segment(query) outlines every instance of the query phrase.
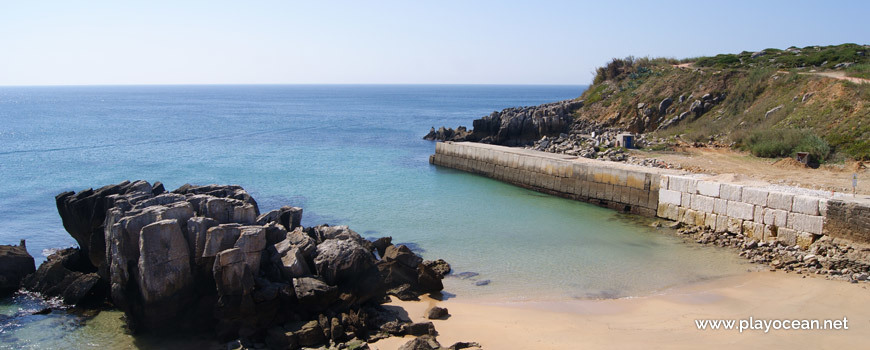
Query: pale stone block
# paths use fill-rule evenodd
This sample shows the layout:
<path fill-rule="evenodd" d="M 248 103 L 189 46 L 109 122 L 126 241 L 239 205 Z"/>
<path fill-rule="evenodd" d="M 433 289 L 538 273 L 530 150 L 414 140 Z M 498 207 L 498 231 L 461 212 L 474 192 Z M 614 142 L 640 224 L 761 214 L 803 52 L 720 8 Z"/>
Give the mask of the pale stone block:
<path fill-rule="evenodd" d="M 764 241 L 764 225 L 755 223 L 750 221 L 744 221 L 742 225 L 743 230 L 743 234 L 748 237 L 760 241 Z"/>
<path fill-rule="evenodd" d="M 721 214 L 723 215 L 727 213 L 727 200 L 723 199 L 716 198 L 715 200 L 714 198 L 714 208 L 713 213 L 717 214 Z"/>
<path fill-rule="evenodd" d="M 744 187 L 742 193 L 742 200 L 743 202 L 764 207 L 767 206 L 767 203 L 769 192 L 765 190 L 757 188 L 749 187 Z"/>
<path fill-rule="evenodd" d="M 668 186 L 669 180 L 669 176 L 665 175 L 661 175 L 660 177 L 660 181 L 659 183 L 660 189 L 669 189 Z"/>
<path fill-rule="evenodd" d="M 704 181 L 702 180 L 697 182 L 697 193 L 705 196 L 714 197 L 719 197 L 721 184 L 717 182 L 709 181 Z"/>
<path fill-rule="evenodd" d="M 704 226 L 709 228 L 715 231 L 716 229 L 716 224 L 718 215 L 710 213 L 705 214 L 705 219 Z"/>
<path fill-rule="evenodd" d="M 727 231 L 733 233 L 738 234 L 742 233 L 742 228 L 743 220 L 742 220 L 738 218 L 728 217 L 727 222 Z"/>
<path fill-rule="evenodd" d="M 728 227 L 728 219 L 729 219 L 726 215 L 722 214 L 714 214 L 716 219 L 715 231 L 721 233 L 726 231 Z"/>
<path fill-rule="evenodd" d="M 706 213 L 698 211 L 696 211 L 694 225 L 699 227 L 703 227 L 705 225 L 706 219 Z"/>
<path fill-rule="evenodd" d="M 731 217 L 740 219 L 745 220 L 753 220 L 753 205 L 745 203 L 732 201 L 728 201 L 726 214 Z"/>
<path fill-rule="evenodd" d="M 692 209 L 706 213 L 713 213 L 714 205 L 714 198 L 709 197 L 698 194 L 692 196 Z"/>
<path fill-rule="evenodd" d="M 756 205 L 755 207 L 754 205 L 753 216 L 753 221 L 756 223 L 763 224 L 763 217 L 764 207 Z"/>
<path fill-rule="evenodd" d="M 697 192 L 697 186 L 698 180 L 693 178 L 690 178 L 687 183 L 687 192 L 691 194 L 696 194 Z"/>
<path fill-rule="evenodd" d="M 812 215 L 816 216 L 819 215 L 819 198 L 799 195 L 794 197 L 793 202 L 792 211 L 803 214 Z"/>
<path fill-rule="evenodd" d="M 776 240 L 785 243 L 786 245 L 793 246 L 797 244 L 797 233 L 795 230 L 782 227 L 777 227 L 777 235 Z"/>
<path fill-rule="evenodd" d="M 719 198 L 731 201 L 741 201 L 742 191 L 743 187 L 739 185 L 729 184 L 721 184 L 720 189 L 720 193 Z"/>
<path fill-rule="evenodd" d="M 668 209 L 668 203 L 660 202 L 658 205 L 657 209 L 656 216 L 662 218 L 668 218 L 668 213 L 667 215 Z"/>
<path fill-rule="evenodd" d="M 681 192 L 688 193 L 689 184 L 690 178 L 682 176 L 670 176 L 668 183 L 668 189 Z"/>
<path fill-rule="evenodd" d="M 677 217 L 676 221 L 683 222 L 684 222 L 683 219 L 687 210 L 689 210 L 684 207 L 677 207 Z"/>
<path fill-rule="evenodd" d="M 816 234 L 822 234 L 824 218 L 820 216 L 814 216 L 797 213 L 789 213 L 787 227 L 800 231 Z"/>
<path fill-rule="evenodd" d="M 828 201 L 827 199 L 820 199 L 819 204 L 819 212 L 821 216 L 826 217 L 827 217 L 827 213 Z"/>
<path fill-rule="evenodd" d="M 775 192 L 770 192 L 768 198 L 768 204 L 767 206 L 775 209 L 779 209 L 787 211 L 791 211 L 794 195 L 785 193 Z"/>
<path fill-rule="evenodd" d="M 692 195 L 688 193 L 684 192 L 681 192 L 681 203 L 680 205 L 687 208 L 691 208 L 691 199 Z"/>
<path fill-rule="evenodd" d="M 787 227 L 788 212 L 783 210 L 766 208 L 764 210 L 764 217 L 763 222 L 764 224 L 773 225 L 780 227 Z"/>
<path fill-rule="evenodd" d="M 695 225 L 697 212 L 696 211 L 691 209 L 687 209 L 684 214 L 683 216 L 683 220 L 681 222 L 688 225 Z"/>

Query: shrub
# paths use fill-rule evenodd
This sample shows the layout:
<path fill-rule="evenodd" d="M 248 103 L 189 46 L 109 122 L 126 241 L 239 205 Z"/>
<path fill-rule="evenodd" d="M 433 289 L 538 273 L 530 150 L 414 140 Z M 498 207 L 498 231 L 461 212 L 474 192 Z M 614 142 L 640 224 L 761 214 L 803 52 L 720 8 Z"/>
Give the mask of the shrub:
<path fill-rule="evenodd" d="M 780 157 L 787 157 L 795 156 L 797 152 L 809 152 L 811 159 L 824 160 L 830 152 L 830 147 L 826 142 L 809 130 L 801 129 L 770 129 L 752 132 L 745 140 L 745 145 L 754 156 L 771 158 Z"/>

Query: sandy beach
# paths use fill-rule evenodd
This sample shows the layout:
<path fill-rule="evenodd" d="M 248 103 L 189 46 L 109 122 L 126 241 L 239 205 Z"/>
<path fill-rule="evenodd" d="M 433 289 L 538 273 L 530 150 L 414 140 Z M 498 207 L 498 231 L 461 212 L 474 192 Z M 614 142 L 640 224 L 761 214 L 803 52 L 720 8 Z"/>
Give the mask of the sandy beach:
<path fill-rule="evenodd" d="M 607 300 L 569 300 L 557 302 L 520 302 L 510 303 L 461 297 L 440 301 L 429 298 L 416 302 L 393 301 L 389 306 L 404 309 L 412 321 L 423 322 L 425 310 L 432 305 L 449 308 L 450 317 L 445 320 L 434 320 L 439 342 L 446 347 L 458 341 L 477 341 L 486 349 L 544 349 L 735 348 L 859 348 L 867 345 L 870 326 L 870 294 L 867 283 L 857 284 L 792 273 L 766 272 L 752 272 L 677 288 L 653 296 Z M 762 330 L 698 330 L 695 319 L 747 319 L 751 318 L 765 320 L 848 319 L 848 330 L 771 330 L 767 333 Z M 411 338 L 392 337 L 373 344 L 380 350 L 396 349 Z"/>

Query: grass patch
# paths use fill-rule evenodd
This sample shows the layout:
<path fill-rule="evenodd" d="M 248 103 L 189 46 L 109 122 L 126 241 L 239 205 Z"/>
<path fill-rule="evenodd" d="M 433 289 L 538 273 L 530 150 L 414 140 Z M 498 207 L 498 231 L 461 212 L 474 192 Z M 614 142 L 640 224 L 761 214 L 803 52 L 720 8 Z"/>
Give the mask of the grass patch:
<path fill-rule="evenodd" d="M 867 79 L 870 79 L 870 63 L 866 63 L 862 64 L 857 64 L 850 67 L 846 69 L 846 74 L 851 77 L 855 77 Z"/>
<path fill-rule="evenodd" d="M 830 147 L 828 143 L 809 130 L 803 129 L 769 129 L 752 132 L 745 141 L 744 145 L 748 148 L 753 155 L 760 157 L 772 158 L 783 157 L 791 157 L 795 156 L 797 152 L 808 152 L 813 160 L 825 160 L 830 153 Z"/>

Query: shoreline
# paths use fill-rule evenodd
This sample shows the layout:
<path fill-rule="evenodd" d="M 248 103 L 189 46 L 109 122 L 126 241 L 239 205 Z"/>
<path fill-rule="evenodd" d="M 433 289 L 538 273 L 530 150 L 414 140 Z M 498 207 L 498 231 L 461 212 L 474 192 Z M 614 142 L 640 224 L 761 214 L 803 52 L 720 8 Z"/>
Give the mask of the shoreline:
<path fill-rule="evenodd" d="M 678 287 L 657 295 L 616 299 L 591 300 L 507 302 L 452 298 L 443 302 L 426 297 L 416 302 L 394 301 L 386 305 L 402 308 L 414 322 L 426 321 L 423 316 L 428 307 L 437 305 L 449 309 L 450 317 L 445 320 L 432 320 L 439 332 L 438 340 L 443 344 L 472 340 L 481 344 L 483 348 L 506 349 L 629 348 L 685 344 L 682 348 L 696 348 L 700 345 L 716 348 L 783 346 L 788 345 L 818 347 L 855 347 L 866 342 L 870 309 L 863 308 L 870 300 L 866 284 L 854 284 L 843 281 L 831 281 L 821 277 L 777 272 L 759 271 Z M 757 319 L 848 319 L 849 330 L 772 330 L 768 333 L 756 330 L 697 330 L 694 319 L 746 319 L 750 317 Z M 396 349 L 412 338 L 393 337 L 372 344 L 380 350 Z"/>

